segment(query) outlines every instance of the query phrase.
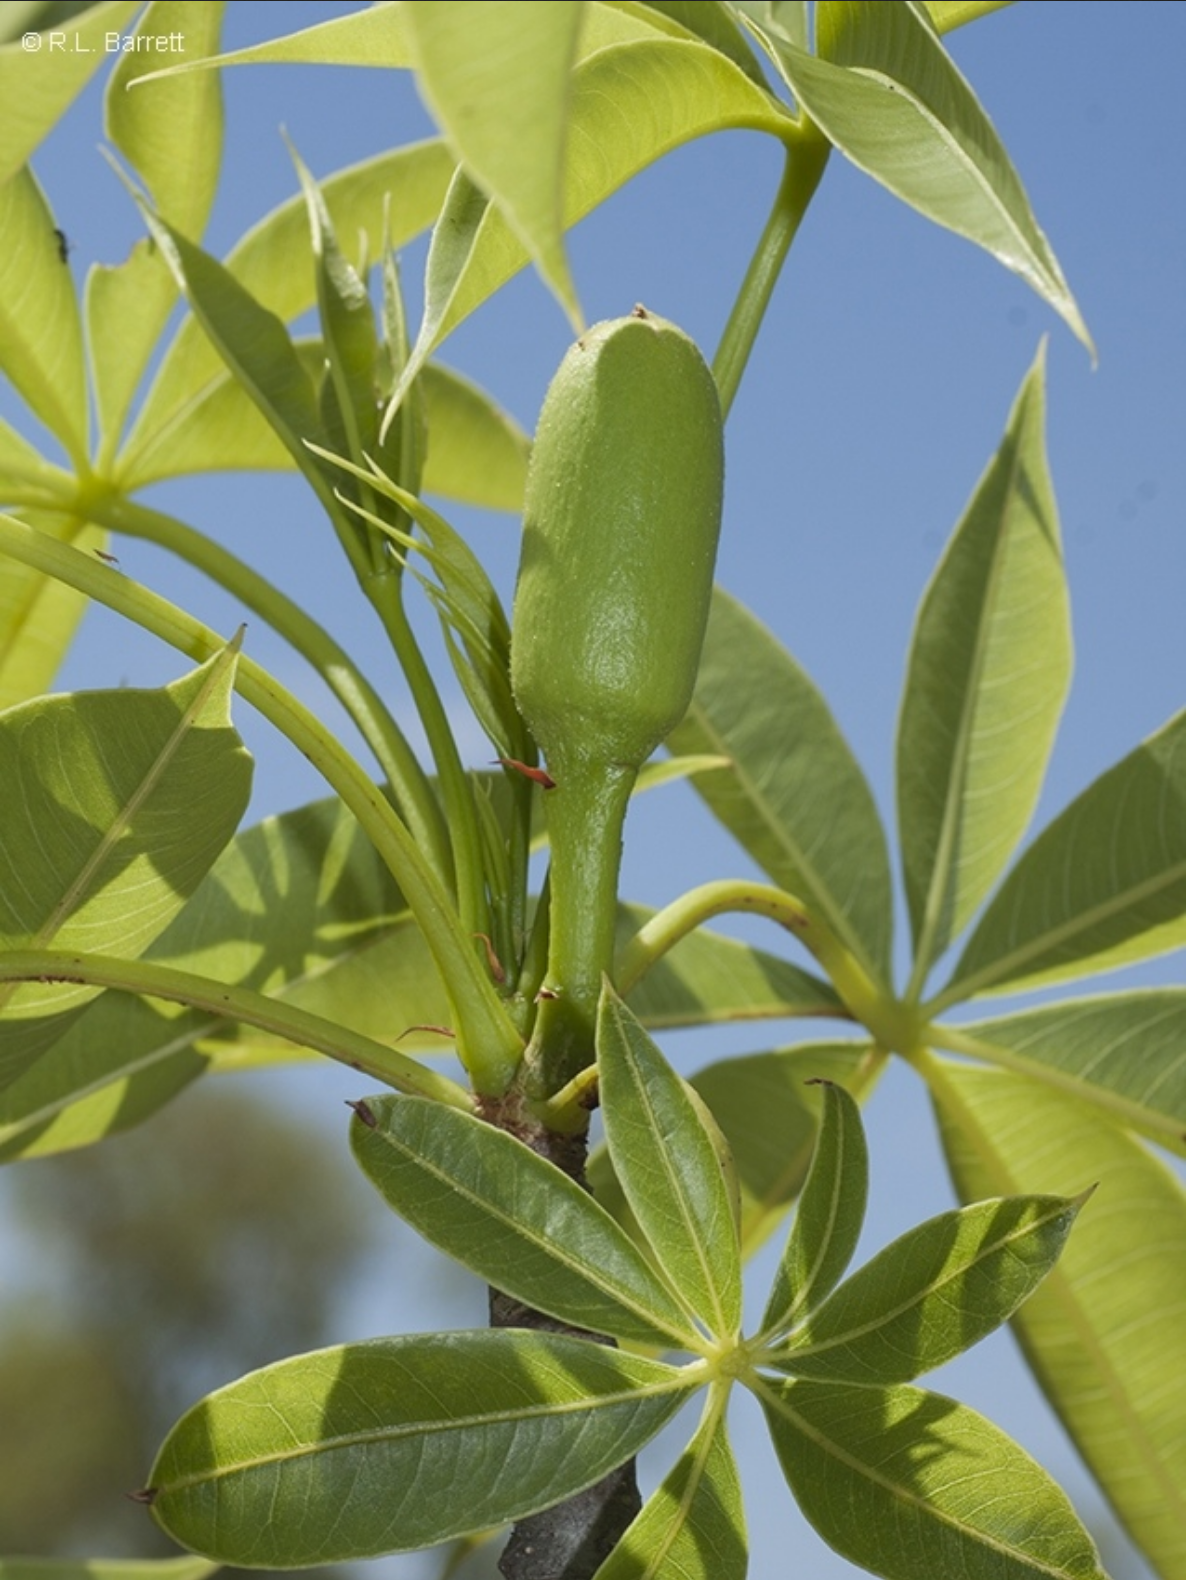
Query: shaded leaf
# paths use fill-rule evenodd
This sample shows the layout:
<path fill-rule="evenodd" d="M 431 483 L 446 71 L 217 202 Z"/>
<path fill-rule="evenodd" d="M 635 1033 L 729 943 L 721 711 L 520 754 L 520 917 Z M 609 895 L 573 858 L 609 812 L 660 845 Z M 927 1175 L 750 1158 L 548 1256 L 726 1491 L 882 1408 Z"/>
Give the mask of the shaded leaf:
<path fill-rule="evenodd" d="M 513 1297 L 574 1326 L 634 1343 L 688 1346 L 696 1337 L 684 1310 L 627 1237 L 582 1186 L 505 1130 L 436 1102 L 387 1096 L 367 1101 L 367 1121 L 357 1116 L 351 1127 L 351 1145 L 360 1167 L 388 1204 L 437 1247 Z"/>
<path fill-rule="evenodd" d="M 1044 356 L 1042 352 L 1018 393 L 1001 446 L 988 466 L 924 597 L 913 639 L 898 731 L 897 756 L 898 815 L 906 888 L 915 940 L 918 978 L 970 920 L 1024 833 L 1036 804 L 1069 682 L 1071 661 L 1068 598 L 1061 555 L 1057 514 L 1044 447 Z"/>
<path fill-rule="evenodd" d="M 763 1332 L 785 1330 L 823 1301 L 844 1274 L 856 1248 L 865 1215 L 868 1180 L 868 1152 L 859 1110 L 853 1098 L 838 1084 L 822 1081 L 823 1115 L 812 1163 L 798 1206 L 792 1230 L 779 1265 L 763 1319 Z"/>
<path fill-rule="evenodd" d="M 1041 1386 L 1129 1532 L 1161 1574 L 1178 1575 L 1186 1564 L 1186 1375 L 1177 1363 L 1186 1313 L 1186 1192 L 1169 1170 L 1134 1139 L 1083 1104 L 1020 1076 L 944 1062 L 931 1083 L 947 1160 L 962 1198 L 992 1190 L 1069 1192 L 1100 1182 L 1056 1268 L 1014 1319 L 1015 1330 Z"/>
<path fill-rule="evenodd" d="M 821 1080 L 853 1083 L 869 1048 L 856 1043 L 821 1043 L 720 1060 L 694 1075 L 691 1083 L 708 1104 L 731 1149 L 739 1178 L 742 1202 L 740 1233 L 743 1255 L 750 1256 L 782 1220 L 800 1190 L 813 1155 L 822 1110 Z"/>
<path fill-rule="evenodd" d="M 888 977 L 892 924 L 890 876 L 884 834 L 869 787 L 818 690 L 776 639 L 750 612 L 720 591 L 715 592 L 695 694 L 687 715 L 667 742 L 674 753 L 711 752 L 732 758 L 733 767 L 692 781 L 713 812 L 772 880 L 815 908 L 848 948 L 878 977 Z"/>
<path fill-rule="evenodd" d="M 741 1200 L 739 1238 L 743 1257 L 749 1258 L 785 1217 L 808 1172 L 816 1140 L 822 1102 L 818 1078 L 850 1082 L 868 1051 L 865 1045 L 837 1043 L 798 1046 L 780 1051 L 729 1057 L 711 1064 L 692 1076 L 690 1083 L 707 1104 L 729 1147 L 737 1173 Z M 638 1234 L 604 1146 L 592 1154 L 587 1172 L 598 1200 L 631 1232 Z"/>
<path fill-rule="evenodd" d="M 29 52 L 17 41 L 0 46 L 0 101 L 5 111 L 0 126 L 0 186 L 23 165 L 107 58 L 103 45 L 106 32 L 122 30 L 139 8 L 140 0 L 109 0 L 89 7 L 71 22 L 71 34 L 79 40 L 76 48 L 67 51 L 45 48 Z"/>
<path fill-rule="evenodd" d="M 577 58 L 577 40 L 586 6 L 537 0 L 527 28 L 519 5 L 498 0 L 409 0 L 401 8 L 415 60 L 418 84 L 457 159 L 498 206 L 531 255 L 579 333 L 581 321 L 563 244 L 562 200 L 570 74 Z"/>
<path fill-rule="evenodd" d="M 1139 1130 L 1169 1148 L 1186 1154 L 1186 989 L 1166 988 L 1130 991 L 1060 1003 L 959 1028 L 960 1050 L 1053 1084 L 1094 1104 L 1101 1115 Z"/>
<path fill-rule="evenodd" d="M 720 1341 L 735 1336 L 741 1316 L 740 1260 L 736 1225 L 726 1176 L 734 1166 L 685 1086 L 624 1004 L 606 983 L 602 993 L 597 1022 L 597 1061 L 600 1098 L 610 1158 L 632 1213 L 662 1268 L 699 1318 Z"/>
<path fill-rule="evenodd" d="M 212 1061 L 197 1051 L 198 1038 L 214 1029 L 209 1015 L 148 1002 L 123 992 L 106 992 L 69 1023 L 63 1035 L 0 1091 L 0 1162 L 50 1155 L 86 1146 L 145 1121 L 211 1067 Z M 0 1050 L 7 1040 L 0 1031 Z"/>
<path fill-rule="evenodd" d="M 597 1570 L 593 1580 L 745 1580 L 747 1562 L 744 1515 L 739 1477 L 725 1428 L 723 1413 L 714 1399 L 695 1436 L 604 1563 Z"/>
<path fill-rule="evenodd" d="M 1017 1196 L 981 1202 L 931 1219 L 900 1237 L 847 1279 L 769 1359 L 781 1370 L 827 1381 L 885 1384 L 906 1382 L 941 1365 L 972 1346 L 1007 1319 L 1047 1275 L 1062 1250 L 1083 1200 L 1052 1196 Z"/>
<path fill-rule="evenodd" d="M 874 1388 L 804 1381 L 760 1386 L 759 1394 L 783 1472 L 805 1515 L 828 1544 L 853 1562 L 891 1580 L 935 1580 L 936 1576 L 959 1575 L 966 1580 L 1106 1580 L 1093 1544 L 1061 1489 L 1016 1443 L 973 1411 L 940 1395 L 910 1387 Z"/>
<path fill-rule="evenodd" d="M 206 1398 L 180 1420 L 166 1440 L 151 1473 L 154 1517 L 166 1532 L 186 1546 L 236 1564 L 255 1567 L 304 1567 L 431 1545 L 547 1507 L 597 1480 L 648 1441 L 685 1401 L 692 1385 L 674 1368 L 561 1336 L 503 1330 L 385 1339 L 316 1352 L 258 1371 Z"/>
<path fill-rule="evenodd" d="M 941 998 L 946 1003 L 1024 983 L 1031 985 L 1075 976 L 1166 952 L 1186 942 L 1186 715 L 1184 711 L 1099 778 L 1038 836 L 1013 868 L 979 922 Z"/>
<path fill-rule="evenodd" d="M 5 806 L 4 881 L 0 882 L 0 948 L 56 946 L 136 957 L 178 912 L 231 836 L 248 800 L 252 763 L 230 723 L 229 704 L 238 646 L 226 649 L 191 674 L 158 691 L 121 690 L 42 698 L 12 709 L 0 721 L 0 796 Z M 0 988 L 0 1000 L 15 1049 L 0 1062 L 0 1079 L 12 1079 L 27 1033 L 39 1039 L 47 1032 L 42 1018 L 75 1009 L 95 995 L 91 989 L 49 983 Z"/>
<path fill-rule="evenodd" d="M 31 410 L 61 442 L 74 462 L 86 464 L 88 409 L 81 323 L 71 270 L 62 259 L 54 216 L 32 172 L 25 167 L 0 185 L 0 233 L 5 238 L 0 254 L 0 367 Z"/>
<path fill-rule="evenodd" d="M 425 941 L 373 846 L 341 802 L 327 799 L 268 820 L 239 834 L 219 857 L 189 903 L 144 954 L 151 960 L 246 987 L 405 1050 L 449 1051 L 452 1040 L 422 1028 L 448 1023 L 449 1004 Z M 123 993 L 105 993 L 41 1057 L 0 1094 L 0 1157 L 37 1155 L 86 1144 L 143 1119 L 207 1068 L 302 1056 L 296 1048 L 257 1028 L 159 1002 L 152 1005 Z"/>

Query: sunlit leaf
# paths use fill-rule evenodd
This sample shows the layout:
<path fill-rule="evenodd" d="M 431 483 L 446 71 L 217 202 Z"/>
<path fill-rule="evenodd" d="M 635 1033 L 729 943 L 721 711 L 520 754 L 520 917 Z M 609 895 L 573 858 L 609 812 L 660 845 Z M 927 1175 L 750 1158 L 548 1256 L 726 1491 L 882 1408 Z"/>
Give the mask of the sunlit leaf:
<path fill-rule="evenodd" d="M 692 1390 L 680 1370 L 558 1335 L 502 1330 L 385 1339 L 316 1352 L 255 1372 L 197 1404 L 171 1431 L 151 1472 L 153 1516 L 182 1545 L 248 1567 L 304 1567 L 423 1547 L 523 1516 L 571 1495 L 634 1454 L 677 1410 Z"/>
<path fill-rule="evenodd" d="M 810 47 L 807 0 L 736 0 L 733 9 L 748 20 L 764 40 L 786 42 L 806 51 Z"/>
<path fill-rule="evenodd" d="M 1167 988 L 1130 991 L 1058 1003 L 992 1020 L 959 1026 L 959 1049 L 1041 1079 L 1095 1105 L 1101 1116 L 1137 1129 L 1167 1147 L 1186 1154 L 1186 989 Z"/>
<path fill-rule="evenodd" d="M 1025 831 L 1039 794 L 1070 677 L 1069 611 L 1057 516 L 1044 448 L 1044 356 L 1040 353 L 1017 398 L 1001 445 L 982 478 L 923 599 L 912 644 L 897 742 L 898 820 L 919 977 L 972 917 Z"/>
<path fill-rule="evenodd" d="M 22 501 L 28 499 L 49 504 L 56 499 L 70 498 L 74 491 L 74 481 L 71 475 L 50 462 L 20 434 L 0 419 L 0 496 L 10 501 L 19 495 Z"/>
<path fill-rule="evenodd" d="M 766 83 L 747 35 L 732 13 L 743 8 L 720 3 L 716 0 L 648 0 L 645 9 L 674 21 L 726 56 L 759 86 L 765 88 Z"/>
<path fill-rule="evenodd" d="M 582 61 L 573 76 L 569 126 L 569 154 L 564 199 L 564 226 L 568 230 L 633 176 L 675 148 L 709 132 L 741 127 L 787 137 L 791 124 L 785 109 L 719 52 L 690 39 L 644 39 L 607 47 Z M 471 183 L 457 191 L 453 219 L 464 227 L 456 245 L 449 239 L 448 270 L 439 258 L 433 277 L 432 306 L 418 335 L 412 371 L 454 328 L 529 261 L 527 252 L 499 213 Z"/>
<path fill-rule="evenodd" d="M 0 1559 L 0 1580 L 204 1580 L 218 1570 L 218 1563 L 187 1555 L 178 1558 L 158 1559 L 65 1559 L 31 1558 Z"/>
<path fill-rule="evenodd" d="M 597 1027 L 597 1059 L 600 1097 L 610 1158 L 632 1213 L 664 1271 L 712 1333 L 721 1340 L 734 1336 L 740 1321 L 741 1299 L 739 1244 L 726 1174 L 733 1165 L 683 1083 L 633 1016 L 607 985 L 602 994 Z"/>
<path fill-rule="evenodd" d="M 391 246 L 400 248 L 431 224 L 438 211 L 455 165 L 441 142 L 431 141 L 385 153 L 322 180 L 321 189 L 335 227 L 342 235 L 382 238 L 387 211 Z M 186 424 L 210 387 L 226 380 L 226 366 L 193 317 L 183 322 L 162 363 L 119 461 L 119 479 L 129 492 L 147 480 L 171 475 L 168 456 L 173 447 L 185 441 Z M 307 211 L 303 197 L 297 196 L 274 210 L 242 238 L 225 261 L 228 271 L 260 304 L 286 323 L 314 305 L 315 283 L 309 260 Z"/>
<path fill-rule="evenodd" d="M 943 35 L 993 12 L 1012 4 L 1014 0 L 924 0 L 925 9 L 937 31 Z"/>
<path fill-rule="evenodd" d="M 1125 1525 L 1161 1575 L 1186 1573 L 1186 1371 L 1166 1359 L 1179 1355 L 1186 1314 L 1186 1192 L 1168 1168 L 1132 1137 L 1080 1102 L 1020 1076 L 945 1063 L 932 1083 L 945 1151 L 960 1195 L 966 1199 L 990 1191 L 1076 1191 L 1097 1180 L 1096 1194 L 1084 1210 L 1058 1265 L 1013 1321 L 1039 1383 Z"/>
<path fill-rule="evenodd" d="M 136 957 L 182 908 L 234 831 L 250 794 L 251 762 L 229 720 L 229 700 L 238 648 L 227 648 L 198 670 L 158 691 L 123 690 L 41 698 L 10 710 L 0 718 L 0 797 L 5 807 L 5 838 L 0 859 L 0 948 L 57 946 Z M 95 996 L 89 988 L 33 983 L 0 989 L 5 1043 L 11 1036 L 15 1051 L 0 1058 L 4 1079 L 15 1077 L 27 1037 L 53 1036 L 51 1020 Z"/>
<path fill-rule="evenodd" d="M 828 1543 L 850 1561 L 890 1580 L 929 1580 L 958 1574 L 965 1580 L 1107 1580 L 1092 1543 L 1063 1491 L 1016 1443 L 973 1411 L 943 1396 L 907 1386 L 876 1388 L 803 1381 L 761 1386 L 759 1394 L 783 1472 L 804 1514 Z"/>
<path fill-rule="evenodd" d="M 351 1145 L 359 1165 L 390 1206 L 436 1246 L 518 1300 L 574 1326 L 635 1343 L 684 1346 L 695 1336 L 686 1314 L 629 1239 L 582 1186 L 515 1137 L 484 1121 L 431 1101 L 387 1096 L 369 1100 L 351 1125 Z"/>
<path fill-rule="evenodd" d="M 105 90 L 106 133 L 146 186 L 157 209 L 194 242 L 201 238 L 217 186 L 222 149 L 221 87 L 216 73 L 165 78 L 129 91 L 130 82 L 145 72 L 144 55 L 133 51 L 121 55 Z M 176 288 L 162 259 L 141 241 L 121 266 L 93 268 L 87 283 L 87 324 L 100 428 L 112 454 L 139 382 L 176 299 Z M 175 0 L 153 0 L 139 20 L 139 34 L 179 40 L 181 55 L 203 55 L 216 49 L 224 5 L 218 0 L 197 4 Z"/>
<path fill-rule="evenodd" d="M 9 179 L 29 157 L 78 96 L 97 69 L 109 60 L 104 48 L 106 33 L 122 31 L 139 8 L 140 0 L 111 0 L 88 7 L 70 23 L 69 36 L 72 47 L 67 49 L 65 30 L 59 27 L 41 35 L 41 47 L 31 51 L 18 40 L 0 46 L 0 103 L 5 107 L 0 126 L 0 185 Z"/>
<path fill-rule="evenodd" d="M 425 398 L 429 441 L 422 484 L 425 491 L 484 508 L 521 512 L 530 442 L 521 428 L 484 390 L 449 368 L 431 362 L 422 370 L 421 385 Z"/>
<path fill-rule="evenodd" d="M 1035 985 L 1158 955 L 1186 943 L 1186 715 L 1184 711 L 1099 778 L 1038 836 L 1014 867 L 979 922 L 941 998 L 947 1002 L 1024 983 Z"/>
<path fill-rule="evenodd" d="M 86 382 L 81 325 L 71 269 L 60 253 L 62 245 L 54 216 L 33 174 L 25 167 L 0 185 L 0 234 L 5 238 L 0 254 L 0 368 L 29 407 L 60 441 L 75 462 L 85 464 L 88 431 Z"/>
<path fill-rule="evenodd" d="M 307 475 L 314 465 L 305 443 L 306 439 L 324 440 L 314 390 L 283 323 L 247 291 L 223 265 L 189 241 L 161 217 L 145 213 L 152 233 L 204 330 L 230 370 L 271 425 L 297 465 Z"/>
<path fill-rule="evenodd" d="M 659 958 L 625 997 L 633 1013 L 650 1029 L 762 1019 L 814 1016 L 832 1017 L 843 1011 L 831 985 L 780 958 L 699 927 Z M 653 913 L 633 905 L 619 911 L 619 945 L 620 949 Z"/>
<path fill-rule="evenodd" d="M 796 98 L 842 154 L 928 218 L 983 247 L 1046 300 L 1091 351 L 1092 341 L 1049 243 L 1034 216 L 1020 180 L 992 124 L 920 9 L 912 5 L 872 3 L 868 0 L 821 0 L 816 12 L 818 56 L 786 40 L 778 45 L 778 63 Z"/>
<path fill-rule="evenodd" d="M 698 1431 L 605 1562 L 597 1570 L 593 1580 L 744 1580 L 748 1566 L 740 1481 L 721 1413 L 714 1400 Z"/>
<path fill-rule="evenodd" d="M 242 383 L 226 368 L 206 381 L 178 423 L 161 434 L 162 442 L 149 445 L 136 466 L 134 487 L 139 488 L 156 481 L 205 472 L 247 470 L 296 470 L 292 455 Z M 320 341 L 294 341 L 294 349 L 310 389 L 324 372 L 324 352 Z M 158 251 L 153 254 L 164 268 Z"/>
<path fill-rule="evenodd" d="M 582 323 L 563 245 L 562 202 L 570 76 L 577 57 L 577 40 L 586 6 L 554 0 L 536 0 L 527 27 L 520 4 L 498 0 L 409 0 L 401 8 L 415 60 L 418 84 L 458 161 L 493 199 L 527 249 L 579 332 Z"/>
<path fill-rule="evenodd" d="M 38 571 L 5 557 L 0 563 L 0 711 L 48 691 L 87 607 L 85 597 Z M 74 544 L 81 549 L 106 551 L 107 533 L 93 527 L 82 527 L 76 518 L 54 513 L 25 510 L 21 517 L 37 528 Z"/>
<path fill-rule="evenodd" d="M 822 1083 L 823 1115 L 813 1160 L 763 1318 L 763 1331 L 786 1329 L 822 1302 L 843 1276 L 855 1250 L 864 1219 L 868 1181 L 868 1152 L 858 1106 L 843 1088 L 831 1081 Z"/>
<path fill-rule="evenodd" d="M 1047 1275 L 1063 1248 L 1082 1202 L 1058 1196 L 1019 1196 L 982 1202 L 940 1215 L 907 1232 L 854 1273 L 797 1330 L 771 1360 L 780 1370 L 828 1381 L 885 1384 L 909 1381 L 961 1354 L 1007 1319 Z"/>
<path fill-rule="evenodd" d="M 674 752 L 711 752 L 732 758 L 733 767 L 692 781 L 711 809 L 774 882 L 817 908 L 830 927 L 876 975 L 887 976 L 892 924 L 890 876 L 884 834 L 869 787 L 819 692 L 773 635 L 746 609 L 718 590 L 715 594 L 694 698 L 684 722 L 672 733 L 668 744 Z"/>

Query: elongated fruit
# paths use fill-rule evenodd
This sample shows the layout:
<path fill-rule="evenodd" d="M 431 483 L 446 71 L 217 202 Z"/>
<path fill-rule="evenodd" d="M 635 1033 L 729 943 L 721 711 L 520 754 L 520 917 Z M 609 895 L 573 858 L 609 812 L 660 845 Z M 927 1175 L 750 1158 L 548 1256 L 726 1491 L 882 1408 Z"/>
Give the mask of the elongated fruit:
<path fill-rule="evenodd" d="M 541 1013 L 539 1031 L 554 1045 L 543 1053 L 545 1089 L 589 1060 L 592 1018 L 603 972 L 610 968 L 622 821 L 637 771 L 682 717 L 691 701 L 707 619 L 721 515 L 723 476 L 722 420 L 715 382 L 695 343 L 676 326 L 637 307 L 631 316 L 597 325 L 570 349 L 552 382 L 542 409 L 527 480 L 523 543 L 513 617 L 512 680 L 518 706 L 541 748 L 556 786 L 546 800 L 551 847 L 551 940 L 546 988 L 560 1008 Z"/>
<path fill-rule="evenodd" d="M 715 382 L 695 343 L 675 326 L 638 308 L 632 316 L 595 325 L 566 355 L 546 395 L 528 474 L 522 552 L 514 609 L 513 682 L 518 705 L 554 771 L 574 757 L 594 757 L 638 768 L 682 717 L 691 698 L 704 634 L 720 525 L 723 476 L 722 423 Z"/>

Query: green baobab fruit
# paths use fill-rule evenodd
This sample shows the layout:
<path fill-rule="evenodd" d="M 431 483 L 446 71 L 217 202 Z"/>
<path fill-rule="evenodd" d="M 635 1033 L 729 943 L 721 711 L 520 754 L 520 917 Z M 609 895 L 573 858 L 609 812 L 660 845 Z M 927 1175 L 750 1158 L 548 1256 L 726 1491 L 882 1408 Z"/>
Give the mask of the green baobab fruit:
<path fill-rule="evenodd" d="M 527 481 L 522 554 L 515 600 L 512 676 L 516 699 L 555 776 L 582 758 L 640 767 L 685 713 L 695 681 L 708 610 L 720 523 L 723 474 L 722 421 L 715 382 L 695 343 L 677 327 L 636 307 L 633 315 L 594 326 L 566 354 L 543 403 Z"/>
<path fill-rule="evenodd" d="M 723 482 L 723 424 L 715 380 L 694 342 L 679 328 L 639 307 L 628 317 L 596 325 L 568 351 L 544 399 L 527 479 L 522 551 L 514 605 L 511 670 L 515 698 L 556 782 L 546 801 L 552 856 L 548 1004 L 540 1025 L 575 1017 L 568 1042 L 588 1041 L 602 973 L 610 969 L 622 819 L 638 770 L 684 714 L 691 699 L 706 626 L 720 524 Z M 574 1048 L 553 1060 L 545 1087 L 592 1056 Z"/>

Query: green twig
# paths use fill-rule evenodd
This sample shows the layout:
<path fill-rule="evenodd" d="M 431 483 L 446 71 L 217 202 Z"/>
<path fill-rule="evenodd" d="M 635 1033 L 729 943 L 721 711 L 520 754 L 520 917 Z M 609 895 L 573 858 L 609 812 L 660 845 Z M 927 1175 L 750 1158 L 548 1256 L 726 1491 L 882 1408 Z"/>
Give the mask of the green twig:
<path fill-rule="evenodd" d="M 475 942 L 460 924 L 452 902 L 431 865 L 383 793 L 320 721 L 262 667 L 240 656 L 236 674 L 236 690 L 271 721 L 325 777 L 359 821 L 401 889 L 432 953 L 452 1003 L 459 1053 L 479 1093 L 500 1095 L 513 1079 L 521 1059 L 522 1041 L 476 955 Z M 59 579 L 148 630 L 200 663 L 226 647 L 220 635 L 162 598 L 89 557 L 12 518 L 0 514 L 0 551 Z"/>
<path fill-rule="evenodd" d="M 222 546 L 169 515 L 116 496 L 109 501 L 88 498 L 79 508 L 89 519 L 117 533 L 154 542 L 204 573 L 264 620 L 309 662 L 342 704 L 368 744 L 393 791 L 399 812 L 419 845 L 428 853 L 444 883 L 452 869 L 446 830 L 439 802 L 412 748 L 375 689 L 329 633 L 288 596 Z"/>
<path fill-rule="evenodd" d="M 785 259 L 825 168 L 831 146 L 815 125 L 806 119 L 788 134 L 785 170 L 773 206 L 746 273 L 712 364 L 724 415 L 728 415 Z"/>
<path fill-rule="evenodd" d="M 182 1004 L 224 1020 L 250 1025 L 301 1046 L 311 1048 L 381 1081 L 398 1091 L 418 1095 L 471 1111 L 473 1104 L 470 1095 L 453 1081 L 377 1041 L 331 1020 L 242 987 L 225 983 L 190 972 L 144 960 L 130 960 L 62 950 L 0 951 L 0 982 L 28 981 L 82 983 Z"/>

